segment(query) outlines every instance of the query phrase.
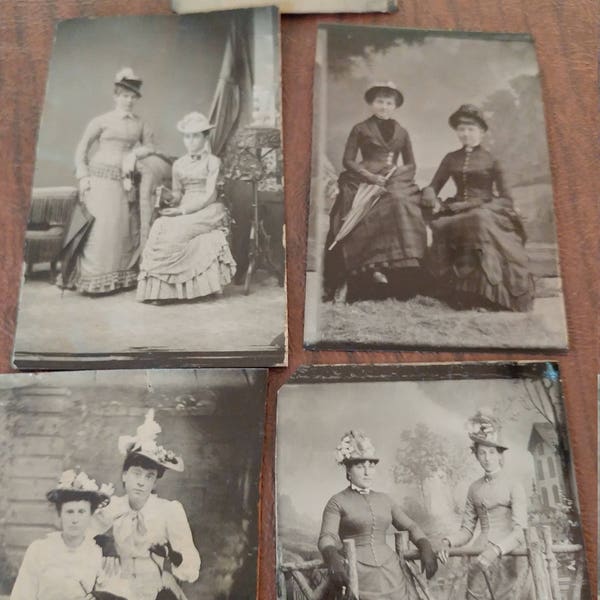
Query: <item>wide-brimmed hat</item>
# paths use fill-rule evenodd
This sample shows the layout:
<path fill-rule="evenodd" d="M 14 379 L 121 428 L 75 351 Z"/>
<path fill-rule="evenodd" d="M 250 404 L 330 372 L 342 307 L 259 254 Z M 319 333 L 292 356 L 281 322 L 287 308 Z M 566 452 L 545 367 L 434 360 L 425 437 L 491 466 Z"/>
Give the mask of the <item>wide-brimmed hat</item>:
<path fill-rule="evenodd" d="M 107 505 L 110 501 L 111 496 L 115 493 L 113 484 L 105 484 L 99 485 L 84 472 L 77 469 L 72 469 L 63 472 L 56 486 L 45 495 L 49 502 L 56 504 L 67 501 L 88 500 L 97 507 L 102 507 Z"/>
<path fill-rule="evenodd" d="M 160 426 L 154 419 L 154 409 L 151 409 L 146 413 L 144 423 L 138 427 L 135 436 L 120 436 L 118 440 L 118 449 L 121 454 L 127 456 L 134 454 L 145 457 L 160 467 L 178 472 L 184 471 L 184 465 L 182 457 L 178 456 L 171 450 L 167 450 L 163 447 L 157 444 L 156 437 L 162 430 Z"/>
<path fill-rule="evenodd" d="M 479 444 L 496 448 L 503 451 L 509 449 L 505 444 L 504 446 L 500 421 L 487 409 L 481 409 L 472 417 L 468 420 L 469 437 L 475 444 Z"/>
<path fill-rule="evenodd" d="M 375 449 L 371 441 L 363 432 L 356 430 L 351 430 L 343 435 L 336 449 L 336 459 L 339 464 L 350 464 L 354 462 L 366 461 L 379 462 Z"/>
<path fill-rule="evenodd" d="M 182 133 L 195 133 L 204 132 L 212 129 L 217 126 L 215 124 L 211 124 L 205 115 L 199 112 L 191 112 L 184 116 L 177 124 L 177 129 Z"/>
<path fill-rule="evenodd" d="M 448 121 L 450 126 L 455 129 L 462 123 L 477 123 L 484 131 L 488 131 L 488 126 L 485 120 L 482 112 L 477 106 L 470 104 L 463 104 L 455 112 L 451 114 Z"/>
<path fill-rule="evenodd" d="M 379 92 L 385 91 L 394 95 L 396 100 L 396 106 L 398 107 L 402 105 L 404 100 L 403 94 L 400 92 L 395 83 L 389 81 L 385 82 L 377 82 L 373 84 L 365 91 L 364 98 L 367 103 L 371 104 Z"/>
<path fill-rule="evenodd" d="M 134 72 L 130 67 L 124 67 L 115 76 L 114 84 L 118 86 L 134 93 L 139 97 L 141 97 L 141 91 L 142 81 Z"/>

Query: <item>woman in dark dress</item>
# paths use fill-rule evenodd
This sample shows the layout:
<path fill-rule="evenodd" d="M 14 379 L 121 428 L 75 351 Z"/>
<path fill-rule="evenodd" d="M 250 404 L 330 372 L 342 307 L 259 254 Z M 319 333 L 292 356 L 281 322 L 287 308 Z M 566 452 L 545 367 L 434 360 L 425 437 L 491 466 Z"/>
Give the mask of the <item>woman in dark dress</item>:
<path fill-rule="evenodd" d="M 403 96 L 392 82 L 373 85 L 365 92 L 365 99 L 373 112 L 372 116 L 354 126 L 347 141 L 343 157 L 344 170 L 338 180 L 339 192 L 330 214 L 330 227 L 326 242 L 323 279 L 324 301 L 333 300 L 338 290 L 348 283 L 348 302 L 383 288 L 405 299 L 417 292 L 415 283 L 426 248 L 426 226 L 421 212 L 419 191 L 413 180 L 416 167 L 409 134 L 391 115 L 403 102 Z M 361 184 L 374 184 L 381 187 L 383 194 L 350 234 L 330 249 L 352 205 Z"/>
<path fill-rule="evenodd" d="M 409 573 L 403 569 L 396 553 L 386 542 L 386 532 L 392 525 L 399 530 L 408 530 L 411 540 L 419 550 L 422 567 L 428 578 L 432 578 L 437 569 L 437 560 L 430 543 L 423 532 L 387 494 L 371 489 L 378 461 L 372 442 L 361 432 L 353 430 L 345 434 L 337 448 L 337 462 L 345 467 L 349 486 L 332 497 L 328 502 L 324 510 L 318 546 L 328 568 L 334 591 L 349 587 L 347 562 L 342 552 L 344 540 L 354 539 L 356 549 L 359 595 L 359 600 L 419 600 Z"/>
<path fill-rule="evenodd" d="M 498 310 L 527 311 L 532 308 L 534 297 L 534 286 L 528 263 L 528 256 L 525 248 L 526 236 L 522 223 L 514 208 L 510 190 L 505 181 L 503 170 L 498 160 L 480 144 L 488 126 L 479 109 L 472 105 L 463 105 L 449 117 L 449 124 L 456 131 L 463 148 L 446 154 L 428 187 L 423 190 L 423 201 L 432 204 L 437 203 L 439 208 L 431 222 L 433 240 L 428 263 L 434 277 L 439 283 L 443 297 L 456 308 L 482 307 Z M 449 178 L 453 180 L 457 190 L 455 197 L 439 202 L 437 197 Z"/>

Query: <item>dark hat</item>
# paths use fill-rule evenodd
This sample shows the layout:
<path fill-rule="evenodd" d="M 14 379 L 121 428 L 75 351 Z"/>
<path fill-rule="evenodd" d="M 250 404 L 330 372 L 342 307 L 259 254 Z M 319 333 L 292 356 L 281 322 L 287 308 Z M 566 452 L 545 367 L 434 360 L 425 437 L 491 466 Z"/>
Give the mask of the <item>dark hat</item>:
<path fill-rule="evenodd" d="M 462 123 L 477 123 L 482 129 L 486 131 L 488 130 L 488 126 L 484 118 L 481 110 L 477 106 L 470 104 L 463 104 L 449 118 L 449 123 L 452 128 L 455 129 Z"/>
<path fill-rule="evenodd" d="M 122 69 L 116 74 L 114 83 L 118 86 L 134 93 L 139 97 L 141 97 L 141 92 L 140 92 L 143 81 L 138 77 L 135 74 L 131 68 L 126 67 Z"/>
<path fill-rule="evenodd" d="M 87 474 L 77 468 L 69 470 L 63 472 L 60 479 L 55 487 L 46 494 L 48 501 L 55 504 L 69 501 L 86 500 L 97 507 L 101 507 L 108 504 L 115 488 L 110 484 L 103 484 L 99 486 L 94 479 L 89 478 Z"/>
<path fill-rule="evenodd" d="M 468 421 L 469 429 L 469 437 L 474 443 L 497 448 L 499 450 L 504 451 L 509 448 L 504 445 L 501 430 L 501 426 L 497 418 L 487 409 L 481 409 Z"/>
<path fill-rule="evenodd" d="M 390 81 L 385 82 L 378 82 L 373 84 L 365 91 L 364 98 L 367 103 L 371 104 L 377 95 L 379 93 L 383 91 L 391 93 L 395 96 L 396 106 L 398 107 L 403 104 L 404 99 L 402 94 L 394 83 Z"/>

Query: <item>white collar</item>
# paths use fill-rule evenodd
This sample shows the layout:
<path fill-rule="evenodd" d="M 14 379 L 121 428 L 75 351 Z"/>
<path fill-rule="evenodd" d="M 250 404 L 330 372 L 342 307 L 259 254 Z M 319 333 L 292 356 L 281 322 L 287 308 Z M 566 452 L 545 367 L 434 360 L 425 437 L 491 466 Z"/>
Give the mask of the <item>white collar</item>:
<path fill-rule="evenodd" d="M 367 495 L 371 492 L 370 488 L 363 488 L 356 486 L 357 485 L 350 483 L 352 484 L 350 486 L 352 490 L 357 492 L 362 495 Z"/>
<path fill-rule="evenodd" d="M 124 111 L 119 109 L 115 109 L 115 113 L 119 118 L 124 119 L 129 118 L 134 119 L 135 117 L 134 113 Z"/>

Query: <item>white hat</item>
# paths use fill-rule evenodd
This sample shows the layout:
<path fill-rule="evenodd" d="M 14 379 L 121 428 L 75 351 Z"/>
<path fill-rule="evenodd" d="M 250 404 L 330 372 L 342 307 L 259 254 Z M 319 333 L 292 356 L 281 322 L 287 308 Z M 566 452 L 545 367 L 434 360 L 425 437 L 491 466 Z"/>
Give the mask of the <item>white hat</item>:
<path fill-rule="evenodd" d="M 177 124 L 177 129 L 182 133 L 191 133 L 207 131 L 217 126 L 210 123 L 204 114 L 197 112 L 191 112 L 183 117 Z"/>

